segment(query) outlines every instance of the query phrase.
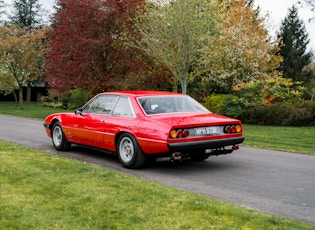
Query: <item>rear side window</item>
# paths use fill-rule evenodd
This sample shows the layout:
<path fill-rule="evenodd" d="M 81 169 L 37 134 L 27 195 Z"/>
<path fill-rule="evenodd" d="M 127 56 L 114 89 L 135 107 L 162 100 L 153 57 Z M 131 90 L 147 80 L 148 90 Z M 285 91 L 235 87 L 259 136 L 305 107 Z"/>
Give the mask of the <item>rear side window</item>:
<path fill-rule="evenodd" d="M 113 114 L 112 115 L 116 116 L 133 117 L 134 117 L 134 115 L 129 99 L 126 97 L 120 97 L 118 101 L 113 110 Z"/>
<path fill-rule="evenodd" d="M 115 105 L 118 98 L 118 96 L 112 95 L 101 95 L 97 97 L 96 97 L 88 108 L 88 113 L 99 114 L 111 114 L 112 111 L 114 106 Z M 85 112 L 85 109 L 84 110 Z"/>

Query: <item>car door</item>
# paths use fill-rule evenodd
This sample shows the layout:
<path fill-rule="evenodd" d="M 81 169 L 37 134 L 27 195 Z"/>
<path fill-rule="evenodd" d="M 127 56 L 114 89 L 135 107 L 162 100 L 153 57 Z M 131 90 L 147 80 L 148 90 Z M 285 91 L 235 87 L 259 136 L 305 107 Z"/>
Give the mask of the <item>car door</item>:
<path fill-rule="evenodd" d="M 78 143 L 86 145 L 95 147 L 104 148 L 104 137 L 107 133 L 109 121 L 111 117 L 112 110 L 119 96 L 113 95 L 101 95 L 96 96 L 93 101 L 85 106 L 82 110 L 82 112 L 77 115 L 76 124 L 76 128 L 75 135 Z"/>
<path fill-rule="evenodd" d="M 109 120 L 107 122 L 106 129 L 104 137 L 104 148 L 108 149 L 109 150 L 114 151 L 116 150 L 115 141 L 115 137 L 117 133 L 122 132 L 120 131 L 125 132 L 132 133 L 136 127 L 136 126 L 139 122 L 137 120 L 132 106 L 130 101 L 128 97 L 122 96 L 120 96 L 116 103 Z"/>

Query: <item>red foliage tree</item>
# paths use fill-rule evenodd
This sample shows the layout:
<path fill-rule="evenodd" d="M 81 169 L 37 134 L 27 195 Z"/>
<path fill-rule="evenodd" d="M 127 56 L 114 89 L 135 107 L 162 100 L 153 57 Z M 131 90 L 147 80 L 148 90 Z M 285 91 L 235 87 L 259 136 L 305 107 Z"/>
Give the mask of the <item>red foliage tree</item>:
<path fill-rule="evenodd" d="M 111 0 L 104 1 L 98 0 L 60 0 L 56 3 L 59 8 L 53 19 L 53 26 L 48 35 L 48 52 L 45 62 L 46 80 L 52 88 L 60 92 L 64 92 L 74 88 L 82 88 L 94 93 L 108 90 L 127 89 L 136 89 L 146 87 L 152 83 L 151 89 L 156 87 L 152 76 L 158 76 L 159 82 L 161 82 L 160 78 L 164 78 L 166 71 L 162 68 L 157 68 L 154 62 L 146 57 L 139 50 L 129 47 L 124 39 L 130 33 L 134 33 L 132 20 L 137 12 L 145 4 L 146 0 L 127 0 L 123 1 Z M 142 77 L 145 73 L 149 74 L 145 77 Z"/>

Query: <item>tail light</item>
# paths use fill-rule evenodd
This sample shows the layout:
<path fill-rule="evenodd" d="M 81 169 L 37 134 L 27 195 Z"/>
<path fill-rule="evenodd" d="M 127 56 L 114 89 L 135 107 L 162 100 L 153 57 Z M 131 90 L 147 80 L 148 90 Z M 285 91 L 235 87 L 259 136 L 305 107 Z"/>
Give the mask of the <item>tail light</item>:
<path fill-rule="evenodd" d="M 186 128 L 183 132 L 183 137 L 185 137 L 189 136 L 189 130 L 187 129 Z"/>
<path fill-rule="evenodd" d="M 171 129 L 170 136 L 172 139 L 179 138 L 183 138 L 189 136 L 189 130 L 187 129 L 181 130 L 183 129 L 177 129 L 175 130 L 176 129 L 172 130 Z"/>
<path fill-rule="evenodd" d="M 224 131 L 226 133 L 239 133 L 243 130 L 242 129 L 241 125 L 227 125 L 229 126 L 225 126 Z"/>
<path fill-rule="evenodd" d="M 170 133 L 170 137 L 174 139 L 177 137 L 177 131 L 176 130 L 172 130 Z"/>

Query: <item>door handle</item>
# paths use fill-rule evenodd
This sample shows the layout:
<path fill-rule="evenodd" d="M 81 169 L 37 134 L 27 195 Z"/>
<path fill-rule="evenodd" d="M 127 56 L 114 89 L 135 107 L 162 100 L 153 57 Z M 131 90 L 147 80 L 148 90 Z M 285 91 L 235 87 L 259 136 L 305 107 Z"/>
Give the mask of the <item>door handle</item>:
<path fill-rule="evenodd" d="M 99 122 L 104 123 L 106 122 L 106 120 L 102 120 Z"/>

